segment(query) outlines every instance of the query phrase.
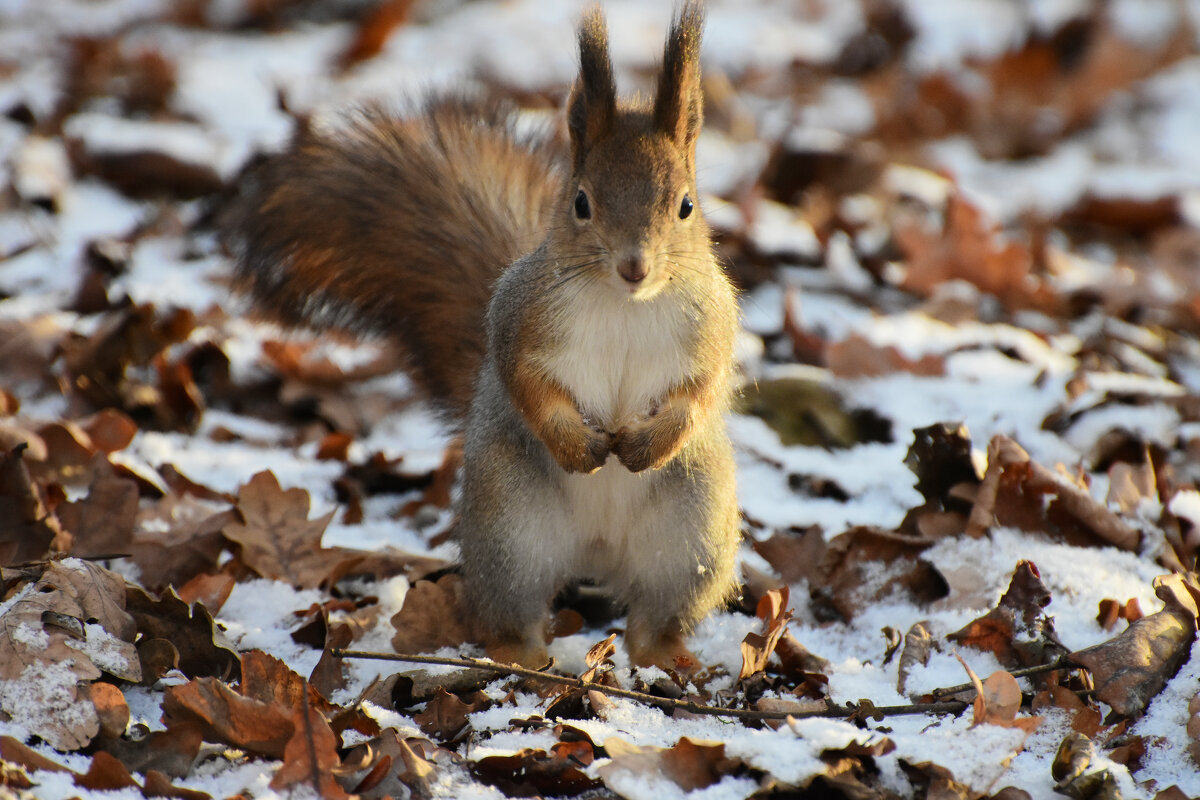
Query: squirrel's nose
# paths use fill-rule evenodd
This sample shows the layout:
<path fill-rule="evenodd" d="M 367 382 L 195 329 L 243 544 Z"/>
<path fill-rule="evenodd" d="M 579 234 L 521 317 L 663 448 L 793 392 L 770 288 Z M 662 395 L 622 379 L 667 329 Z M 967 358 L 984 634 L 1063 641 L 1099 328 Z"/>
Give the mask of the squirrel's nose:
<path fill-rule="evenodd" d="M 631 284 L 638 284 L 646 277 L 647 273 L 645 261 L 640 255 L 630 257 L 619 263 L 617 270 L 619 275 L 627 282 Z"/>

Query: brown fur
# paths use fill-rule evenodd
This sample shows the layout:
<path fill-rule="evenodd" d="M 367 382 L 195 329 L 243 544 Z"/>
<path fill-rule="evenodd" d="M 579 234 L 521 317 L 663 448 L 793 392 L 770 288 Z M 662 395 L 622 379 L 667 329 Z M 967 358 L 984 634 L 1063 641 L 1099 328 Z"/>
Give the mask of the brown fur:
<path fill-rule="evenodd" d="M 465 417 L 486 345 L 484 318 L 494 280 L 513 259 L 532 248 L 544 234 L 549 208 L 559 193 L 561 145 L 550 137 L 526 138 L 515 133 L 512 110 L 497 104 L 440 98 L 408 117 L 396 118 L 377 110 L 366 110 L 331 132 L 304 131 L 291 151 L 269 161 L 246 181 L 246 194 L 233 212 L 229 241 L 238 259 L 238 276 L 260 305 L 286 322 L 386 336 L 402 345 L 411 375 L 452 420 Z"/>

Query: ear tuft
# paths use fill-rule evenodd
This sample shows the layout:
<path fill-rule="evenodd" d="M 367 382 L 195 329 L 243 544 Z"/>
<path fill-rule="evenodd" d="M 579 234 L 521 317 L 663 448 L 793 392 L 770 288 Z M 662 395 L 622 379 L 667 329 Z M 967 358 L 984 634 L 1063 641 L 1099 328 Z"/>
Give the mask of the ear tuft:
<path fill-rule="evenodd" d="M 609 53 L 606 21 L 599 6 L 593 6 L 585 15 L 578 29 L 580 64 L 579 78 L 572 90 L 568 105 L 568 126 L 570 131 L 576 164 L 580 163 L 592 145 L 611 130 L 616 114 L 616 87 Z"/>
<path fill-rule="evenodd" d="M 700 74 L 700 49 L 704 19 L 703 3 L 698 0 L 686 0 L 673 24 L 665 45 L 663 65 L 654 106 L 654 120 L 657 127 L 669 136 L 692 157 L 696 138 L 702 125 L 703 101 Z"/>

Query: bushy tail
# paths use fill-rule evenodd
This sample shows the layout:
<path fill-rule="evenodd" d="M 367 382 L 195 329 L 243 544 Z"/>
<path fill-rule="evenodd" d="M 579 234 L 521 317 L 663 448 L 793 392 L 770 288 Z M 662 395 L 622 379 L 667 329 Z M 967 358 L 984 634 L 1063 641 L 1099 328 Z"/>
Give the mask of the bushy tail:
<path fill-rule="evenodd" d="M 513 112 L 498 105 L 439 100 L 413 115 L 397 118 L 378 111 L 362 111 L 333 131 L 304 131 L 289 151 L 252 170 L 227 225 L 227 242 L 237 258 L 237 277 L 259 305 L 285 323 L 387 336 L 401 345 L 411 376 L 452 420 L 464 418 L 486 347 L 485 313 L 495 279 L 508 264 L 537 245 L 543 238 L 551 204 L 558 198 L 562 155 L 554 138 L 523 136 L 516 131 Z"/>

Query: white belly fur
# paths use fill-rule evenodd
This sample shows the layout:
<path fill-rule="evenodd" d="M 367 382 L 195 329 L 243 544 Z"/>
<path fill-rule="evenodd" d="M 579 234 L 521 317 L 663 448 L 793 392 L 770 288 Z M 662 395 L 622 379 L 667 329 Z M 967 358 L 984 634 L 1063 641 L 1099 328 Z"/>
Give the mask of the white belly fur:
<path fill-rule="evenodd" d="M 691 327 L 681 304 L 671 298 L 660 297 L 648 302 L 638 302 L 603 290 L 589 293 L 571 307 L 569 324 L 563 326 L 564 334 L 561 344 L 546 357 L 545 365 L 549 373 L 574 396 L 585 418 L 614 432 L 636 416 L 644 415 L 689 373 L 689 361 L 687 355 Z"/>
<path fill-rule="evenodd" d="M 658 302 L 638 302 L 602 291 L 588 294 L 587 303 L 576 303 L 560 347 L 547 356 L 545 365 L 551 375 L 573 395 L 586 419 L 614 432 L 634 418 L 645 414 L 688 375 L 689 322 L 678 300 L 660 297 Z M 631 473 L 612 455 L 604 467 L 589 475 L 566 475 L 563 482 L 581 546 L 576 558 L 597 578 L 628 568 L 631 536 L 656 478 L 654 472 Z"/>

